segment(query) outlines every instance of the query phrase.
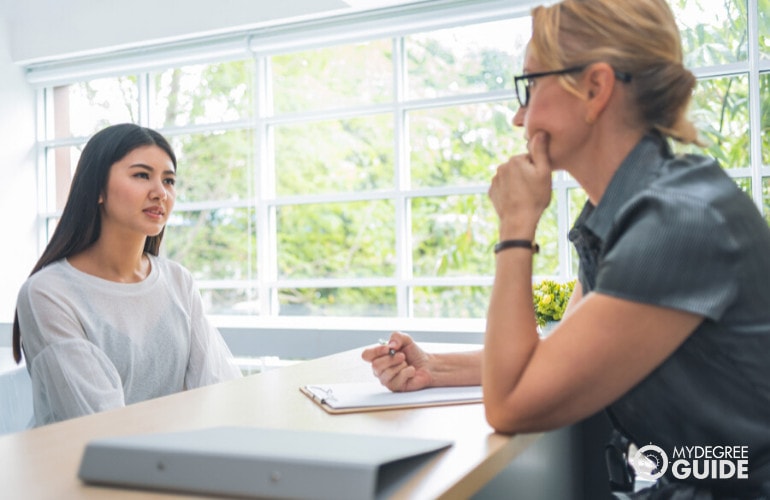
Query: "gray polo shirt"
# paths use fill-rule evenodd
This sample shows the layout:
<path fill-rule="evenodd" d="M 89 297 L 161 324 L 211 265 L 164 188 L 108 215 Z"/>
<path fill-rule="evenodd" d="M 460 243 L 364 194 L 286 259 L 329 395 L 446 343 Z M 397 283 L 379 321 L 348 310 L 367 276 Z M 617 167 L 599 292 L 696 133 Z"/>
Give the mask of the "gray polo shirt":
<path fill-rule="evenodd" d="M 579 278 L 585 293 L 595 291 L 618 298 L 696 313 L 706 318 L 686 342 L 654 371 L 606 410 L 617 429 L 638 445 L 656 444 L 671 457 L 676 446 L 748 446 L 750 479 L 710 485 L 732 489 L 754 488 L 765 482 L 770 489 L 770 228 L 752 202 L 712 159 L 692 155 L 673 156 L 665 140 L 655 133 L 643 138 L 619 168 L 596 208 L 588 201 L 569 235 L 580 257 Z M 710 481 L 698 480 L 700 486 Z"/>

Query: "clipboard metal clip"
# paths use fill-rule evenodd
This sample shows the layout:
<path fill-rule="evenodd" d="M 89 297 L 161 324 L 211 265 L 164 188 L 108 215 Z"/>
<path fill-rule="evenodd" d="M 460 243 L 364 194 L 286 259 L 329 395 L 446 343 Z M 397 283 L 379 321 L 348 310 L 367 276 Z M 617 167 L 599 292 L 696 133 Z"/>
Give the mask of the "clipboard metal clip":
<path fill-rule="evenodd" d="M 333 389 L 329 387 L 313 386 L 307 386 L 307 387 L 319 401 L 322 404 L 332 401 L 337 401 L 336 397 L 334 396 Z"/>

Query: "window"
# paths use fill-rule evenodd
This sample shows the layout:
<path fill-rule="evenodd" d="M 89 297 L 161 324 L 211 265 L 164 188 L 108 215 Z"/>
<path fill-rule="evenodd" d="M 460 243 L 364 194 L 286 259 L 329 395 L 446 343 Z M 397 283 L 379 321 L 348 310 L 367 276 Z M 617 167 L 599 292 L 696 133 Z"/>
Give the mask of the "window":
<path fill-rule="evenodd" d="M 332 39 L 324 34 L 335 21 L 322 21 L 273 33 L 254 32 L 247 51 L 240 43 L 223 58 L 201 51 L 196 62 L 158 68 L 151 51 L 131 73 L 99 74 L 88 80 L 62 81 L 58 76 L 40 84 L 42 126 L 39 139 L 43 193 L 41 238 L 45 241 L 56 224 L 81 147 L 91 134 L 108 124 L 129 121 L 156 128 L 169 138 L 179 158 L 178 201 L 162 250 L 191 270 L 199 282 L 210 315 L 484 318 L 494 269 L 491 249 L 497 238 L 497 220 L 486 193 L 495 166 L 524 146 L 522 135 L 510 125 L 517 106 L 512 85 L 513 74 L 519 72 L 530 28 L 527 9 L 486 2 L 457 15 L 451 6 L 424 11 L 403 8 L 377 23 L 392 27 L 368 37 L 367 16 L 355 18 Z M 700 77 L 690 110 L 713 156 L 770 217 L 770 0 L 671 0 L 682 30 L 687 65 Z M 535 262 L 536 276 L 565 280 L 576 275 L 576 256 L 565 236 L 587 197 L 572 179 L 560 172 L 554 178 L 554 198 L 537 231 L 542 250 Z"/>
<path fill-rule="evenodd" d="M 681 28 L 686 63 L 699 78 L 691 106 L 691 115 L 706 142 L 706 152 L 717 159 L 742 189 L 751 195 L 770 223 L 768 187 L 770 178 L 768 151 L 768 131 L 770 127 L 770 87 L 767 82 L 770 71 L 770 52 L 768 48 L 770 18 L 767 17 L 770 0 L 678 0 L 671 3 Z M 682 151 L 696 150 L 691 148 L 678 148 Z"/>

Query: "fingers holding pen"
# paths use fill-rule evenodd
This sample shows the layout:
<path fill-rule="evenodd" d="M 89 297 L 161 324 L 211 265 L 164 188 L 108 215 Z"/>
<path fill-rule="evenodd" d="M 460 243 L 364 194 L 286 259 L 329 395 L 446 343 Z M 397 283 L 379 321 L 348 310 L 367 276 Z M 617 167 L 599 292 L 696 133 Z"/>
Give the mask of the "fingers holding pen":
<path fill-rule="evenodd" d="M 408 365 L 405 354 L 397 352 L 391 355 L 387 352 L 375 358 L 371 361 L 373 374 L 382 380 L 382 374 L 388 371 L 391 371 L 395 369 L 402 369 Z"/>
<path fill-rule="evenodd" d="M 373 375 L 379 380 L 381 384 L 394 391 L 400 391 L 405 390 L 406 383 L 415 373 L 415 368 L 408 364 L 405 353 L 401 352 L 395 352 L 391 355 L 386 347 L 385 350 L 371 361 Z M 381 345 L 371 349 L 374 351 L 382 350 Z"/>
<path fill-rule="evenodd" d="M 415 376 L 416 368 L 408 364 L 405 359 L 396 364 L 386 366 L 377 376 L 381 384 L 393 391 L 402 391 L 407 390 L 409 380 Z M 400 353 L 395 356 L 404 356 Z M 376 373 L 378 368 L 373 368 Z"/>
<path fill-rule="evenodd" d="M 365 349 L 362 353 L 362 359 L 372 364 L 373 372 L 378 378 L 382 372 L 391 367 L 406 363 L 406 354 L 399 351 L 401 346 L 397 341 L 391 338 L 390 342 L 381 338 L 376 346 Z"/>
<path fill-rule="evenodd" d="M 378 357 L 388 355 L 392 357 L 399 352 L 404 352 L 405 354 L 409 351 L 417 348 L 412 339 L 408 334 L 400 332 L 392 332 L 389 339 L 379 339 L 377 346 L 365 349 L 362 354 L 362 358 L 366 361 L 371 362 Z"/>
<path fill-rule="evenodd" d="M 376 346 L 365 349 L 362 353 L 362 360 L 372 363 L 379 358 L 386 357 L 392 357 L 398 353 L 399 347 L 393 340 L 389 341 L 389 342 L 381 338 Z"/>
<path fill-rule="evenodd" d="M 387 353 L 389 356 L 393 356 L 397 353 L 396 344 L 394 341 L 388 342 L 387 340 L 383 339 L 379 339 L 379 345 L 384 346 L 388 346 L 388 351 Z"/>
<path fill-rule="evenodd" d="M 381 340 L 376 346 L 365 349 L 362 353 L 362 358 L 371 364 L 374 376 L 378 378 L 382 384 L 394 391 L 400 391 L 413 390 L 424 387 L 431 381 L 426 369 L 428 357 L 419 347 L 408 334 L 400 332 L 393 332 L 388 340 Z"/>

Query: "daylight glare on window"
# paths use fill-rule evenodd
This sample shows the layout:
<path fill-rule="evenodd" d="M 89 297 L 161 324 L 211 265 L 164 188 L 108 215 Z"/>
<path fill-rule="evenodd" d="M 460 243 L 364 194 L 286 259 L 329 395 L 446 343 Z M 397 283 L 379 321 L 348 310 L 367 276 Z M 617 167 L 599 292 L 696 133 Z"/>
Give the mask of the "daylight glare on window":
<path fill-rule="evenodd" d="M 494 12 L 463 24 L 441 12 L 405 33 L 400 25 L 369 40 L 364 29 L 332 42 L 311 32 L 293 31 L 291 48 L 261 51 L 259 42 L 235 56 L 160 67 L 154 60 L 130 74 L 115 74 L 41 88 L 40 182 L 45 196 L 41 218 L 49 238 L 63 207 L 80 151 L 90 135 L 111 123 L 132 122 L 155 128 L 169 138 L 178 158 L 177 204 L 164 236 L 162 252 L 190 269 L 200 287 L 209 315 L 484 318 L 494 271 L 493 246 L 497 239 L 497 218 L 486 192 L 497 165 L 527 148 L 523 132 L 510 124 L 518 108 L 512 78 L 521 71 L 532 20 L 520 9 L 504 17 Z M 701 133 L 705 148 L 770 217 L 770 0 L 670 0 L 682 33 L 685 63 L 699 77 L 689 112 Z M 578 262 L 566 235 L 587 199 L 575 181 L 559 171 L 553 176 L 553 198 L 536 231 L 541 251 L 534 263 L 535 278 L 572 279 Z M 677 152 L 698 151 L 677 146 Z"/>

